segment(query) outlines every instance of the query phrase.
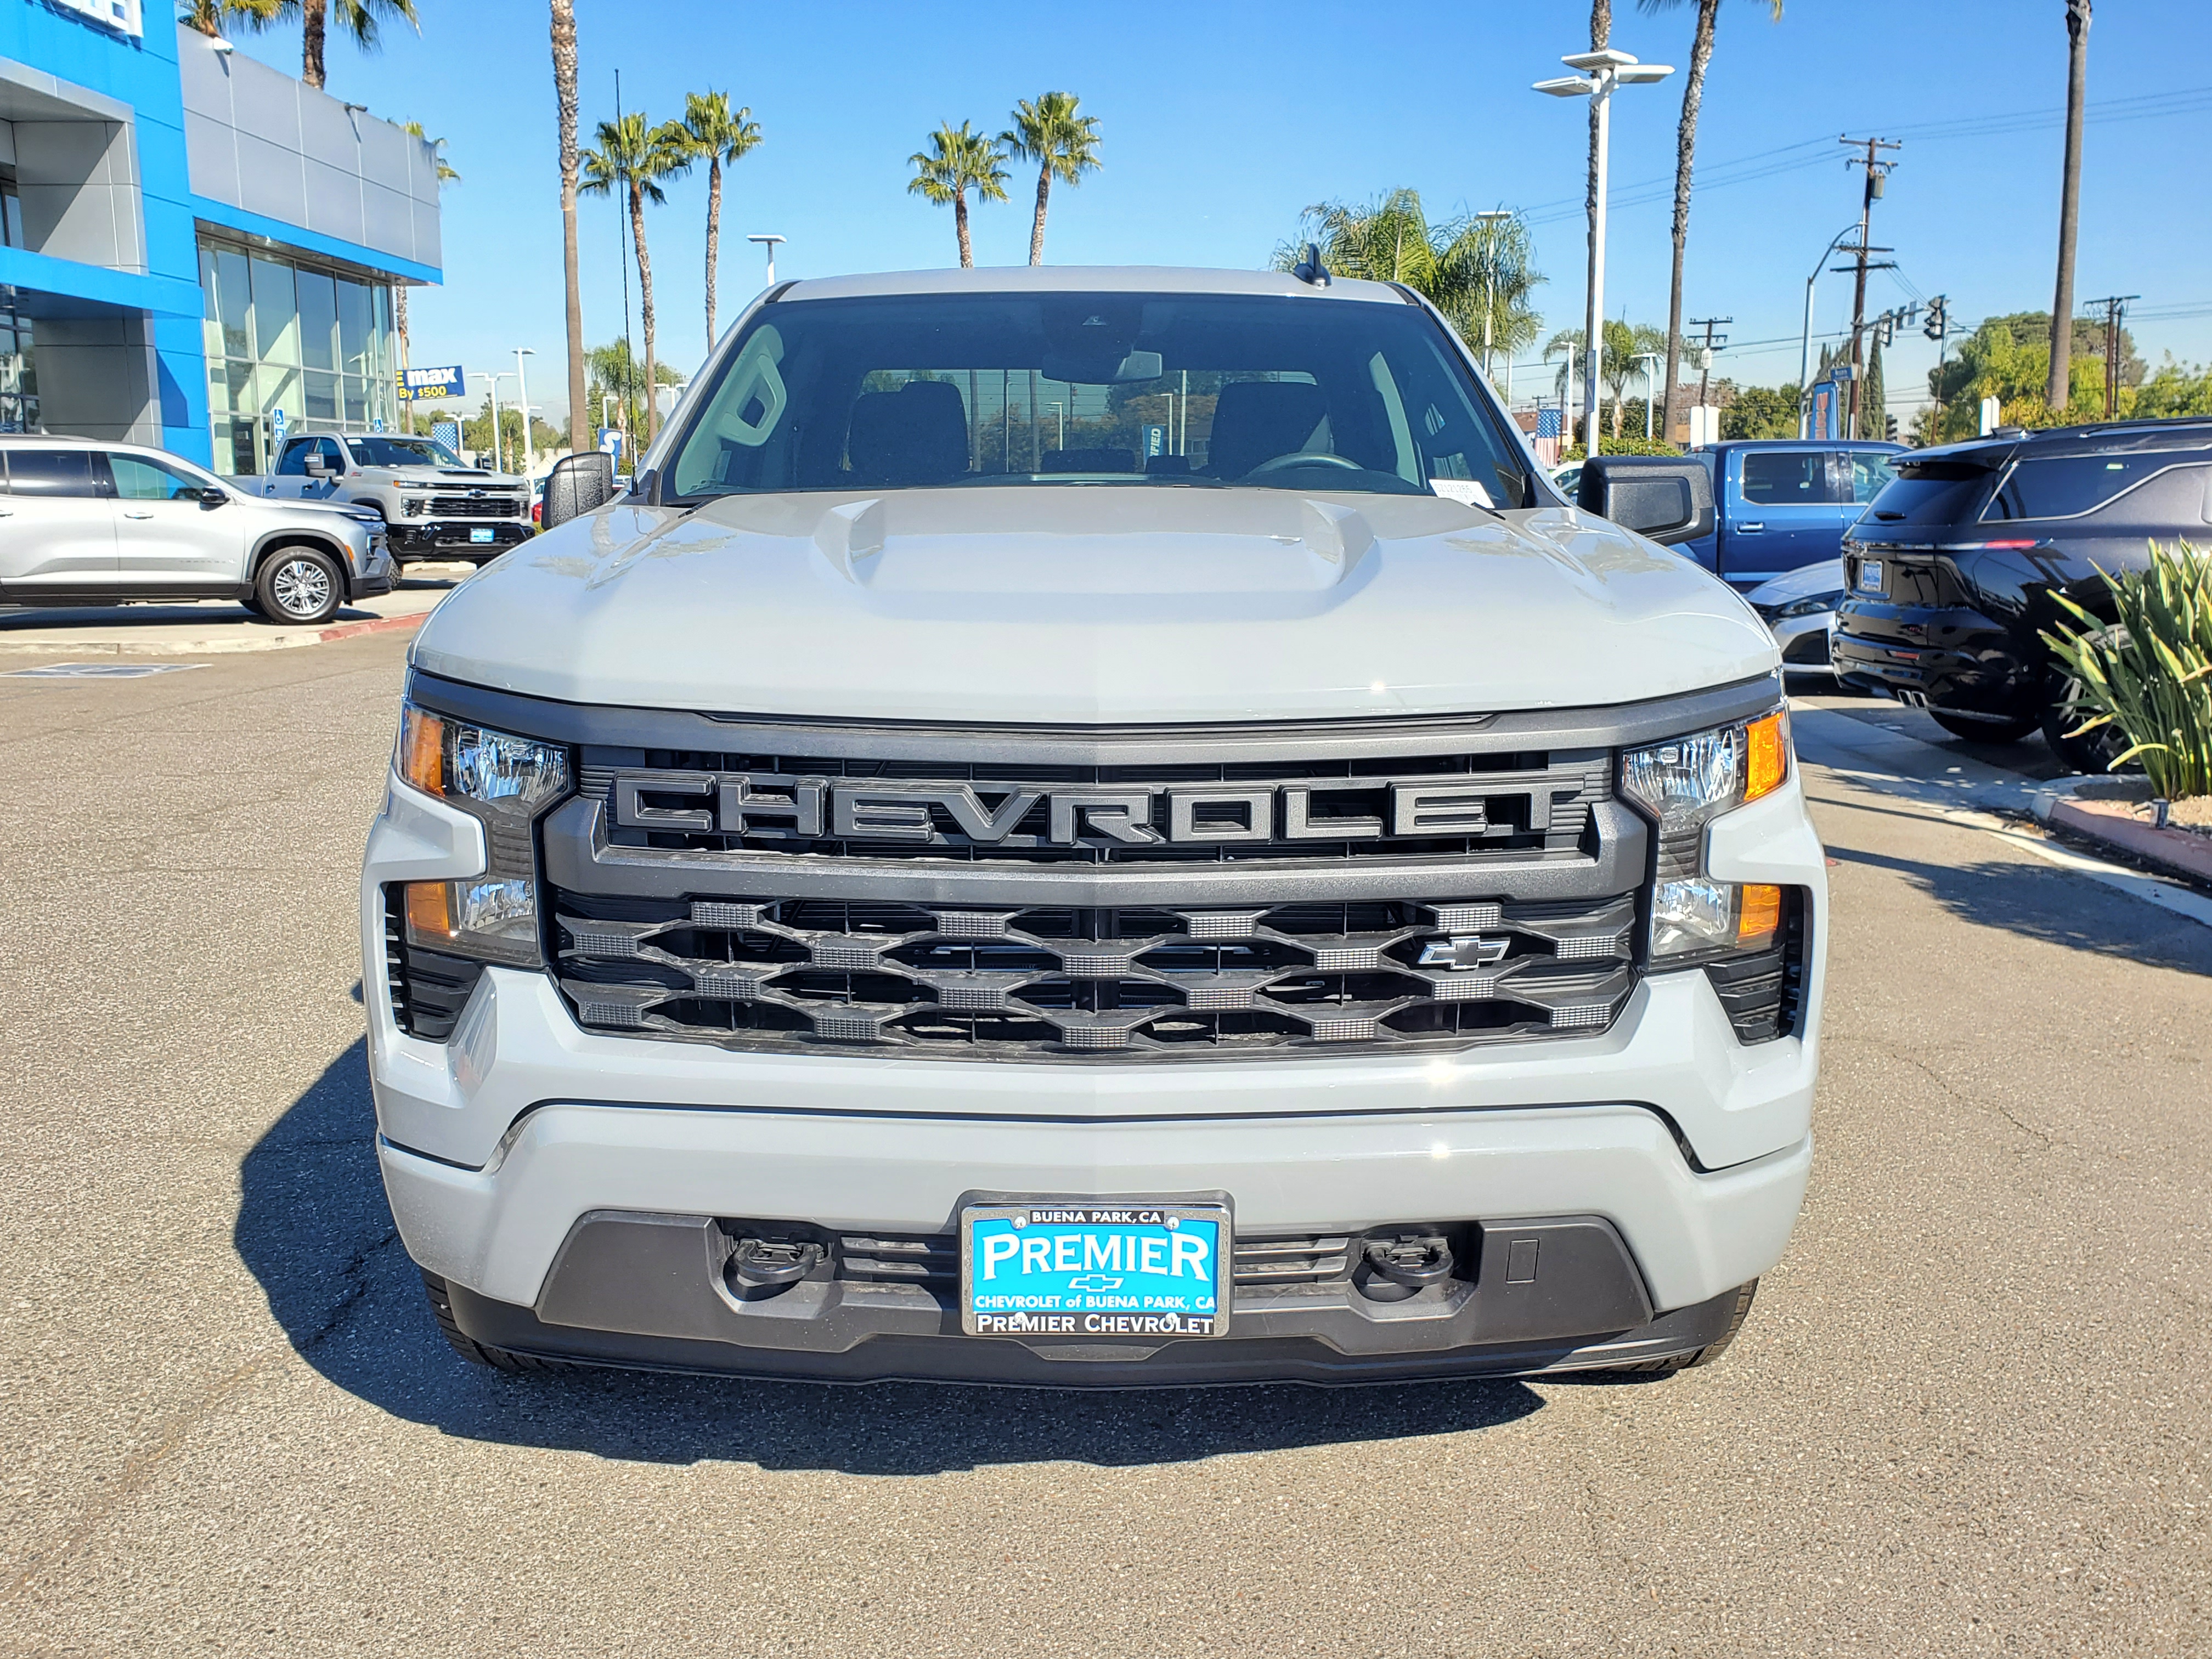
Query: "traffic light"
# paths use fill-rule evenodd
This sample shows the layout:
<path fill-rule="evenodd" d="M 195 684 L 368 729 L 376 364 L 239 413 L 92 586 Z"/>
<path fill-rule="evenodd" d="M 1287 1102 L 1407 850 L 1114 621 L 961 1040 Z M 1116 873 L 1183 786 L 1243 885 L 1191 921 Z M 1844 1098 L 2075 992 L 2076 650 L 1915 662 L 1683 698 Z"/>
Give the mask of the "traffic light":
<path fill-rule="evenodd" d="M 1899 441 L 1899 425 L 1897 416 L 1893 414 L 1885 416 L 1885 437 L 1887 441 L 1893 442 Z"/>
<path fill-rule="evenodd" d="M 1929 315 L 1923 331 L 1925 337 L 1931 340 L 1941 340 L 1947 330 L 1947 296 L 1936 295 L 1929 301 Z"/>

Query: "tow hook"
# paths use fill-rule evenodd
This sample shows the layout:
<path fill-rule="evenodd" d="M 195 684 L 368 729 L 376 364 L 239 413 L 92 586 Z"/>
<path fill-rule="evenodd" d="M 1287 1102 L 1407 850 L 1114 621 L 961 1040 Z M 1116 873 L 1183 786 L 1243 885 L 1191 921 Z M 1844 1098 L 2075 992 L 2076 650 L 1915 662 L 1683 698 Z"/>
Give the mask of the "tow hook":
<path fill-rule="evenodd" d="M 746 1237 L 738 1243 L 728 1261 L 727 1273 L 741 1297 L 774 1293 L 805 1279 L 823 1261 L 823 1247 L 814 1242 Z"/>
<path fill-rule="evenodd" d="M 1447 1237 L 1433 1236 L 1369 1240 L 1363 1255 L 1367 1272 L 1360 1288 L 1370 1299 L 1387 1301 L 1404 1300 L 1452 1276 L 1455 1253 Z"/>

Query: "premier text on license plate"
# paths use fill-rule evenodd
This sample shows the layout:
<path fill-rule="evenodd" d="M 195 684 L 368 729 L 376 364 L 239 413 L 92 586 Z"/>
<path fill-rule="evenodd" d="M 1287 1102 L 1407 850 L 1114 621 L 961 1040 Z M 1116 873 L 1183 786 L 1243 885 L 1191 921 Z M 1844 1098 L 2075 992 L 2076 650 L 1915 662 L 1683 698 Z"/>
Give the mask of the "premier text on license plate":
<path fill-rule="evenodd" d="M 961 1214 L 963 1329 L 977 1335 L 1133 1340 L 1219 1336 L 1227 1328 L 1233 1225 L 1226 1206 L 1139 1200 L 1115 1202 L 1024 1201 L 970 1205 Z"/>

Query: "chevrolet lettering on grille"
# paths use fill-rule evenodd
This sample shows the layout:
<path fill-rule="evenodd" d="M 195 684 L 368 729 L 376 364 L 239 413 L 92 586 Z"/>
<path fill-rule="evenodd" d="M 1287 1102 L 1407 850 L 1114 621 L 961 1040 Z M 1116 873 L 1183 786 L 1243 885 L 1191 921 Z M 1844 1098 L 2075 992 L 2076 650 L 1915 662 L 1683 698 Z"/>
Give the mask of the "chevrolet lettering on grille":
<path fill-rule="evenodd" d="M 1463 775 L 1415 780 L 1368 778 L 1297 783 L 1064 787 L 890 781 L 725 773 L 617 773 L 609 802 L 617 827 L 649 832 L 943 845 L 958 842 L 1010 849 L 1052 847 L 1320 842 L 1473 836 L 1548 831 L 1555 800 L 1575 799 L 1582 780 L 1541 774 Z"/>

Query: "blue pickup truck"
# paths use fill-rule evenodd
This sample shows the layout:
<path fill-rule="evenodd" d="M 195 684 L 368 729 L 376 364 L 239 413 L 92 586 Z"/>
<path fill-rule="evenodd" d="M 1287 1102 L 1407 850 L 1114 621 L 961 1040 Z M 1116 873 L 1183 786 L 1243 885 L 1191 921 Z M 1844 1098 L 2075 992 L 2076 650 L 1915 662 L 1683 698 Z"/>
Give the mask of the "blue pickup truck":
<path fill-rule="evenodd" d="M 1904 452 L 1904 446 L 1886 441 L 1727 441 L 1694 452 L 1714 471 L 1715 531 L 1677 549 L 1740 589 L 1747 590 L 1800 568 L 1841 559 L 1841 538 L 1893 474 L 1888 458 Z"/>

